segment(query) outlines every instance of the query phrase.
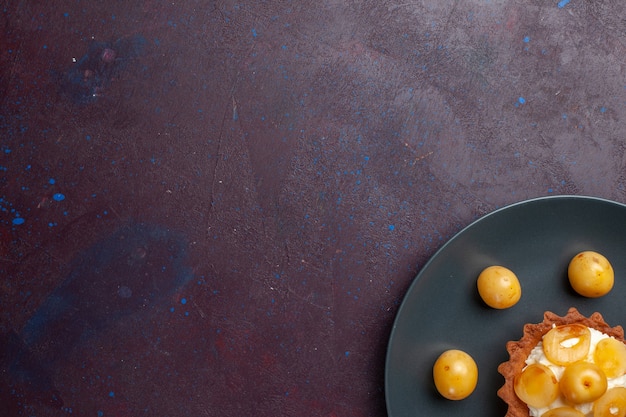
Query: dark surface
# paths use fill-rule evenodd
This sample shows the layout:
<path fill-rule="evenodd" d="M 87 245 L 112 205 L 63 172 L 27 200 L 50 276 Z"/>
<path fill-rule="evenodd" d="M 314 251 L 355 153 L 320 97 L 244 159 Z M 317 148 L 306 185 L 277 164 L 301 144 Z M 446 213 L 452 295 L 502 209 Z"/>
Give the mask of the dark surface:
<path fill-rule="evenodd" d="M 483 217 L 458 234 L 433 256 L 420 272 L 405 297 L 395 320 L 389 345 L 386 370 L 386 397 L 390 417 L 431 416 L 504 416 L 508 408 L 495 395 L 504 382 L 498 371 L 498 365 L 509 359 L 505 347 L 508 340 L 518 340 L 522 337 L 524 323 L 540 323 L 546 310 L 565 317 L 569 308 L 574 307 L 587 317 L 599 311 L 608 323 L 614 325 L 625 323 L 624 302 L 626 295 L 626 260 L 623 256 L 626 246 L 626 206 L 605 200 L 570 196 L 557 196 L 530 200 L 501 209 Z M 476 361 L 479 371 L 478 385 L 472 395 L 463 401 L 448 401 L 438 394 L 432 381 L 432 367 L 439 355 L 447 349 L 460 349 L 469 353 Z M 607 256 L 617 274 L 614 287 L 607 295 L 597 298 L 584 298 L 573 291 L 567 277 L 568 264 L 575 255 L 585 250 L 595 250 Z M 476 279 L 483 269 L 492 265 L 505 265 L 517 274 L 522 287 L 522 297 L 513 307 L 502 310 L 491 309 L 481 299 L 476 288 Z"/>
<path fill-rule="evenodd" d="M 413 278 L 432 254 L 465 225 L 499 207 L 536 196 L 580 193 L 625 202 L 624 152 L 626 7 L 620 1 L 373 1 L 161 2 L 5 1 L 0 2 L 0 237 L 2 364 L 0 397 L 1 415 L 172 416 L 385 416 L 383 375 L 387 340 L 399 304 Z M 117 238 L 119 250 L 107 250 Z"/>

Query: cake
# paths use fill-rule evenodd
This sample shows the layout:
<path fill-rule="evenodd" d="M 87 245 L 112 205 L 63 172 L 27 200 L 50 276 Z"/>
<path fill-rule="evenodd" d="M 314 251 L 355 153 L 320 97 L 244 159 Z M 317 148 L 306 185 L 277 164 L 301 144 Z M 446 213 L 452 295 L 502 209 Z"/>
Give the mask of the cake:
<path fill-rule="evenodd" d="M 549 331 L 558 326 L 578 324 L 594 329 L 624 343 L 624 329 L 620 326 L 612 327 L 605 322 L 601 314 L 596 312 L 589 317 L 584 316 L 575 308 L 570 308 L 565 316 L 561 317 L 549 311 L 544 313 L 544 319 L 541 323 L 533 324 L 526 324 L 523 329 L 523 335 L 520 340 L 507 342 L 506 347 L 510 357 L 508 361 L 501 363 L 498 368 L 498 372 L 504 377 L 505 383 L 498 391 L 498 396 L 507 403 L 508 407 L 506 417 L 528 417 L 532 415 L 528 405 L 518 397 L 515 391 L 514 382 L 516 376 L 520 375 L 527 364 L 527 359 Z"/>

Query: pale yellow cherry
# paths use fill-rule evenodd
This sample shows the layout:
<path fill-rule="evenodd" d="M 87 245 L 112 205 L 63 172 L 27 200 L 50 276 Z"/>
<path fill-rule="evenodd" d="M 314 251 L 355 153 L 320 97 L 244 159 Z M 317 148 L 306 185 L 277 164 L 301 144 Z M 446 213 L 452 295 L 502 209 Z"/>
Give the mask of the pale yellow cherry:
<path fill-rule="evenodd" d="M 555 364 L 564 366 L 581 360 L 585 358 L 589 352 L 591 340 L 591 333 L 588 327 L 580 324 L 568 324 L 555 327 L 543 336 L 543 346 L 544 352 L 548 360 Z"/>
<path fill-rule="evenodd" d="M 611 338 L 606 338 L 599 341 L 596 346 L 593 357 L 595 363 L 601 368 L 608 378 L 615 378 L 624 375 L 626 372 L 626 345 L 618 340 Z"/>
<path fill-rule="evenodd" d="M 595 401 L 603 395 L 607 390 L 608 384 L 606 376 L 599 366 L 589 362 L 582 361 L 567 365 L 559 382 L 559 389 L 567 401 L 572 404 L 581 404 Z"/>
<path fill-rule="evenodd" d="M 477 281 L 477 288 L 480 296 L 487 305 L 496 309 L 504 309 L 509 308 L 516 304 L 521 298 L 522 291 L 520 283 L 514 272 L 502 266 L 494 265 L 486 268 L 479 274 Z"/>
<path fill-rule="evenodd" d="M 586 417 L 583 413 L 576 409 L 571 407 L 563 406 L 565 407 L 558 407 L 550 410 L 541 415 L 541 417 Z"/>
<path fill-rule="evenodd" d="M 593 406 L 593 417 L 626 417 L 626 388 L 622 387 L 616 387 L 606 391 L 606 393 L 596 401 Z"/>
<path fill-rule="evenodd" d="M 537 408 L 543 408 L 555 401 L 559 393 L 559 384 L 557 379 L 551 369 L 544 365 L 537 363 L 529 365 L 518 375 L 514 379 L 514 390 L 516 394 L 523 402 L 532 407 Z"/>
<path fill-rule="evenodd" d="M 436 361 L 433 367 L 433 377 L 436 389 L 444 397 L 450 400 L 461 400 L 471 395 L 476 387 L 478 378 L 478 368 L 473 358 L 466 352 L 456 349 L 451 349 L 442 353 Z"/>
<path fill-rule="evenodd" d="M 601 254 L 593 251 L 585 251 L 578 254 L 572 258 L 568 266 L 568 278 L 573 289 L 578 293 L 586 297 L 595 298 L 603 296 L 610 292 L 614 284 L 614 271 L 608 259 Z"/>

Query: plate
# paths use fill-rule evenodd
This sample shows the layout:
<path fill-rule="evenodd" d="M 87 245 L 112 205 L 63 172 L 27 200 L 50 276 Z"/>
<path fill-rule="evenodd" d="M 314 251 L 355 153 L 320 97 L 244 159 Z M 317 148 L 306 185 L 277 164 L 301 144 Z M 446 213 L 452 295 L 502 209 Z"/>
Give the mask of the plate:
<path fill-rule="evenodd" d="M 544 311 L 549 310 L 559 315 L 565 315 L 569 307 L 577 307 L 584 316 L 599 311 L 610 325 L 626 325 L 626 311 L 623 307 L 626 292 L 626 205 L 598 198 L 575 196 L 555 196 L 524 201 L 495 211 L 477 220 L 449 240 L 427 263 L 415 278 L 403 300 L 393 324 L 387 351 L 385 373 L 385 393 L 389 417 L 440 416 L 473 416 L 503 417 L 508 407 L 495 393 L 504 382 L 496 367 L 509 358 L 504 345 L 509 340 L 518 340 L 522 335 L 523 324 L 542 322 Z M 452 348 L 462 349 L 473 356 L 479 368 L 478 385 L 473 394 L 464 401 L 448 401 L 438 394 L 432 381 L 432 366 L 441 352 Z M 596 299 L 587 299 L 573 292 L 567 279 L 567 266 L 573 255 L 584 250 L 595 250 L 605 255 L 613 265 L 615 272 L 615 286 L 608 295 Z M 497 310 L 487 307 L 479 297 L 476 287 L 477 276 L 485 267 L 497 264 L 505 266 L 516 272 L 522 287 L 522 299 L 510 309 Z"/>

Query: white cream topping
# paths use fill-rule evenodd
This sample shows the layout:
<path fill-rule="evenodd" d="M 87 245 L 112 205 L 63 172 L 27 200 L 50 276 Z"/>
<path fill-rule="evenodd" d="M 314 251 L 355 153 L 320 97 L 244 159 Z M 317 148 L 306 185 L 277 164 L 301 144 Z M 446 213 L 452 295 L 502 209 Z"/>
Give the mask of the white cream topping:
<path fill-rule="evenodd" d="M 557 365 L 549 361 L 544 354 L 542 342 L 539 342 L 531 352 L 525 362 L 527 365 L 539 363 L 548 367 L 552 370 L 559 381 L 566 367 Z M 612 337 L 590 327 L 591 337 L 590 348 L 586 360 L 593 363 L 593 356 L 596 346 L 600 340 Z M 535 417 L 539 417 L 550 409 L 567 405 L 560 397 L 547 407 L 543 408 L 535 408 L 529 406 L 530 416 Z M 619 386 L 626 387 L 626 374 L 619 377 L 608 379 L 608 389 Z M 585 403 L 574 406 L 584 414 L 591 416 L 592 412 L 593 403 Z"/>

